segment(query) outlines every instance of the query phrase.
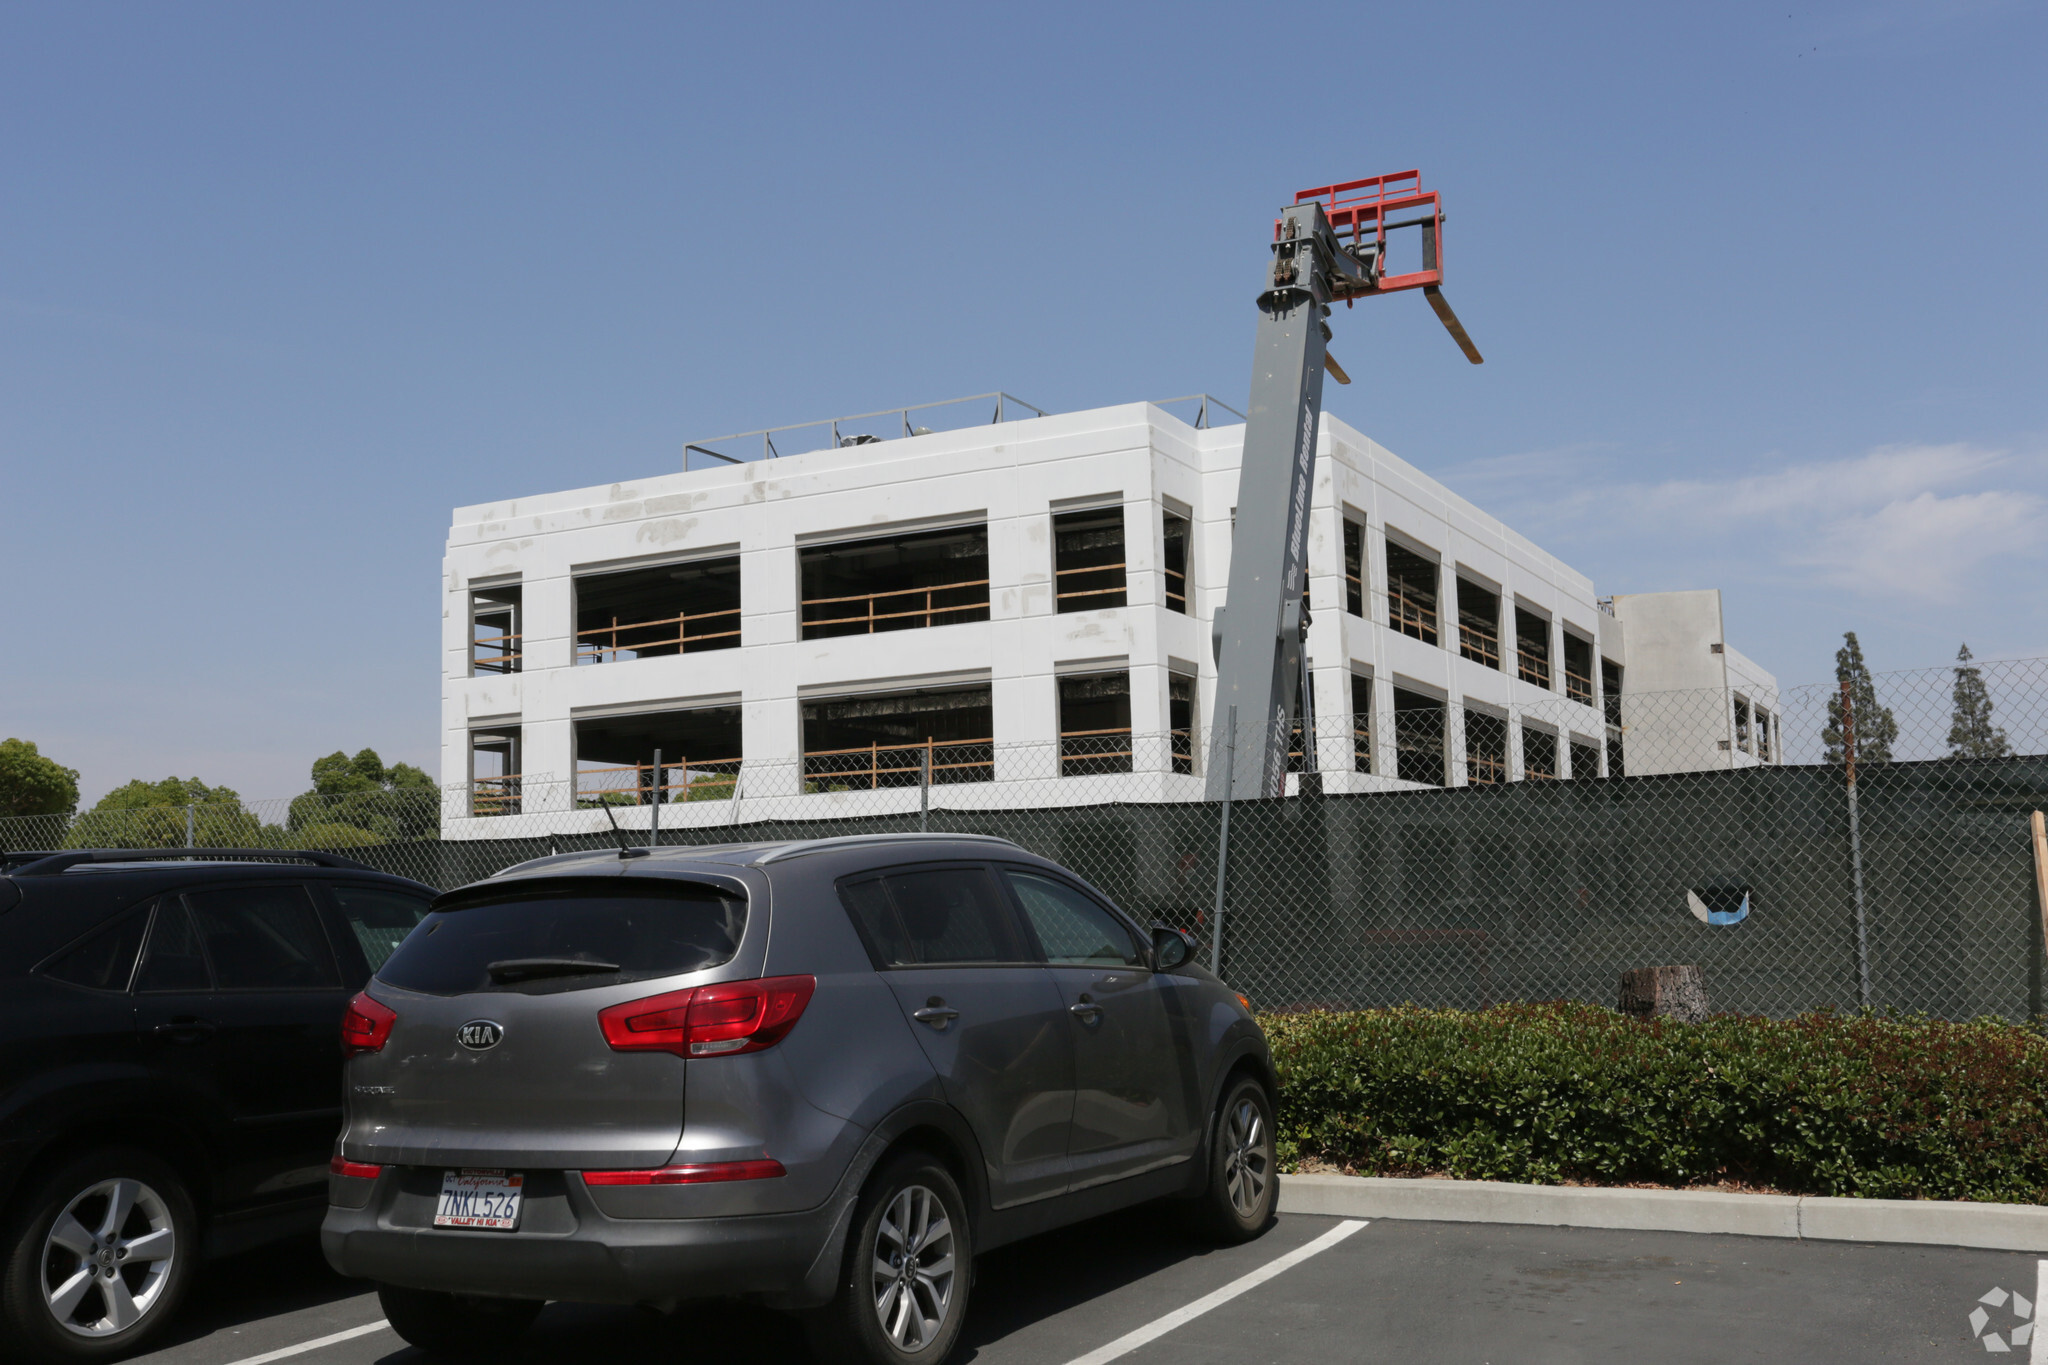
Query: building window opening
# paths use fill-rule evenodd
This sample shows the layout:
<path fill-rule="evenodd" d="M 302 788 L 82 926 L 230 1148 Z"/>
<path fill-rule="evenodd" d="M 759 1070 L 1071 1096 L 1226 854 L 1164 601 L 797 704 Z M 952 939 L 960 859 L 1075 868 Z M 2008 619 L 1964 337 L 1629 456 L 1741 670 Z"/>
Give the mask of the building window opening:
<path fill-rule="evenodd" d="M 823 792 L 918 786 L 928 768 L 933 785 L 993 781 L 993 722 L 991 688 L 979 687 L 820 699 L 802 704 L 805 792 Z"/>
<path fill-rule="evenodd" d="M 1593 646 L 1591 641 L 1566 630 L 1563 635 L 1563 656 L 1565 691 L 1569 700 L 1589 707 L 1593 702 L 1593 683 L 1592 668 Z"/>
<path fill-rule="evenodd" d="M 1167 510 L 1163 515 L 1163 560 L 1165 584 L 1165 604 L 1169 610 L 1185 615 L 1191 614 L 1189 597 L 1188 572 L 1191 526 L 1190 519 Z"/>
<path fill-rule="evenodd" d="M 1460 653 L 1463 658 L 1497 670 L 1501 668 L 1500 641 L 1500 599 L 1497 594 L 1461 577 L 1457 581 Z"/>
<path fill-rule="evenodd" d="M 1467 783 L 1473 785 L 1488 785 L 1504 783 L 1508 780 L 1507 753 L 1507 722 L 1502 718 L 1486 713 L 1467 709 L 1464 714 L 1464 733 Z"/>
<path fill-rule="evenodd" d="M 970 527 L 811 546 L 798 551 L 802 584 L 802 637 L 807 640 L 984 621 L 989 619 L 989 568 L 986 524 Z"/>
<path fill-rule="evenodd" d="M 741 643 L 740 558 L 732 556 L 584 576 L 575 579 L 577 665 L 596 664 L 736 647 Z"/>
<path fill-rule="evenodd" d="M 1524 726 L 1522 730 L 1522 758 L 1523 776 L 1525 780 L 1554 779 L 1558 777 L 1558 737 L 1547 732 Z"/>
<path fill-rule="evenodd" d="M 1059 613 L 1120 607 L 1127 604 L 1126 566 L 1123 507 L 1114 507 L 1055 514 L 1052 519 L 1054 536 L 1056 609 Z"/>
<path fill-rule="evenodd" d="M 1445 703 L 1423 695 L 1396 688 L 1394 694 L 1396 761 L 1396 776 L 1405 781 L 1437 786 L 1445 785 Z"/>
<path fill-rule="evenodd" d="M 1552 686 L 1550 623 L 1546 618 L 1518 607 L 1515 612 L 1515 621 L 1519 678 L 1525 682 L 1547 689 Z"/>
<path fill-rule="evenodd" d="M 1291 729 L 1286 771 L 1290 774 L 1319 771 L 1317 764 L 1311 763 L 1304 742 L 1305 729 L 1317 728 L 1312 709 L 1312 684 L 1308 680 L 1306 668 L 1296 689 L 1294 716 Z"/>
<path fill-rule="evenodd" d="M 1438 644 L 1438 566 L 1436 562 L 1388 540 L 1386 553 L 1387 565 L 1389 624 L 1392 629 L 1432 645 Z"/>
<path fill-rule="evenodd" d="M 1365 528 L 1362 522 L 1348 518 L 1343 520 L 1343 545 L 1346 609 L 1349 614 L 1363 618 L 1366 614 L 1366 601 L 1364 563 Z"/>
<path fill-rule="evenodd" d="M 1353 674 L 1350 679 L 1352 744 L 1354 771 L 1364 773 L 1371 772 L 1372 721 L 1373 713 L 1373 686 L 1371 678 Z"/>
<path fill-rule="evenodd" d="M 1194 677 L 1179 673 L 1168 673 L 1168 700 L 1172 772 L 1182 775 L 1193 775 L 1196 771 L 1197 737 L 1195 719 L 1197 696 L 1197 683 Z"/>
<path fill-rule="evenodd" d="M 1132 746 L 1129 672 L 1125 670 L 1112 673 L 1062 676 L 1058 680 L 1061 776 L 1125 773 L 1132 772 Z"/>
<path fill-rule="evenodd" d="M 470 636 L 471 672 L 473 676 L 501 675 L 521 672 L 521 616 L 522 587 L 518 583 L 499 586 L 473 589 L 470 595 Z"/>
<path fill-rule="evenodd" d="M 731 799 L 738 788 L 742 753 L 740 709 L 734 706 L 578 719 L 574 725 L 576 750 L 576 803 L 580 809 L 608 805 L 645 805 Z"/>
<path fill-rule="evenodd" d="M 1600 777 L 1600 754 L 1598 745 L 1573 741 L 1569 747 L 1571 766 L 1571 777 L 1575 780 L 1594 779 Z"/>
<path fill-rule="evenodd" d="M 1755 713 L 1756 733 L 1756 755 L 1761 761 L 1768 763 L 1773 761 L 1773 734 L 1774 722 L 1771 713 L 1758 707 Z"/>
<path fill-rule="evenodd" d="M 1753 752 L 1752 711 L 1749 700 L 1738 694 L 1734 698 L 1735 747 L 1746 753 Z"/>
<path fill-rule="evenodd" d="M 522 798 L 521 760 L 522 756 L 521 727 L 515 725 L 474 731 L 470 735 L 470 814 L 479 817 L 520 814 Z"/>

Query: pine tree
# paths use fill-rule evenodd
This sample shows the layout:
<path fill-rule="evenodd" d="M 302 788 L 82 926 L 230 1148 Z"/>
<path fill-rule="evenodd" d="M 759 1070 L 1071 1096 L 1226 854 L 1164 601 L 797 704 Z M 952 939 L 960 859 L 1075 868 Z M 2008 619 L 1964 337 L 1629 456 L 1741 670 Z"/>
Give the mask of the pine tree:
<path fill-rule="evenodd" d="M 1949 737 L 1950 757 L 1991 760 L 2008 756 L 2012 751 L 2005 732 L 1992 724 L 1993 707 L 1979 668 L 1969 664 L 1973 657 L 1965 642 L 1959 650 L 1953 690 L 1952 722 Z"/>
<path fill-rule="evenodd" d="M 1891 746 L 1899 729 L 1890 709 L 1878 705 L 1873 678 L 1865 662 L 1854 631 L 1844 633 L 1845 645 L 1836 652 L 1836 681 L 1849 683 L 1854 725 L 1854 737 L 1858 766 L 1892 762 Z M 1838 692 L 1828 699 L 1827 722 L 1823 732 L 1826 762 L 1842 765 L 1845 758 L 1842 729 L 1842 699 Z"/>

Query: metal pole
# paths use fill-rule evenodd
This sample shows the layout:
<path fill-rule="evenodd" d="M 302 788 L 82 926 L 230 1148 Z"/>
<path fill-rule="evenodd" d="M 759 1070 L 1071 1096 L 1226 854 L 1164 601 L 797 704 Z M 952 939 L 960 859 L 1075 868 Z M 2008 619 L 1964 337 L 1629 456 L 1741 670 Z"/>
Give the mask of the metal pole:
<path fill-rule="evenodd" d="M 921 833 L 927 832 L 932 762 L 931 740 L 928 736 L 927 744 L 921 752 L 920 779 L 920 819 L 919 828 Z"/>
<path fill-rule="evenodd" d="M 2036 884 L 2038 920 L 2032 943 L 2032 969 L 2029 974 L 2031 984 L 2029 1010 L 2029 1016 L 2039 1027 L 2043 1015 L 2044 957 L 2048 957 L 2048 819 L 2041 810 L 2031 812 L 2029 824 Z"/>
<path fill-rule="evenodd" d="M 1860 836 L 1860 814 L 1856 772 L 1856 745 L 1851 682 L 1846 679 L 1841 682 L 1841 727 L 1844 751 L 1854 915 L 1856 935 L 1856 955 L 1860 1007 L 1868 1009 L 1871 1005 L 1871 996 L 1865 891 Z"/>
<path fill-rule="evenodd" d="M 185 806 L 185 847 L 190 848 L 196 847 L 195 826 L 195 807 L 192 803 Z"/>
<path fill-rule="evenodd" d="M 659 845 L 660 816 L 665 776 L 662 763 L 662 749 L 656 748 L 653 752 L 653 775 L 652 809 L 650 819 L 652 844 Z"/>
<path fill-rule="evenodd" d="M 1225 904 L 1225 894 L 1231 808 L 1234 791 L 1237 708 L 1234 704 L 1228 708 L 1225 750 L 1225 760 L 1229 767 L 1223 786 L 1223 798 L 1220 806 L 1216 879 L 1211 921 L 1212 946 L 1211 971 L 1220 978 Z"/>

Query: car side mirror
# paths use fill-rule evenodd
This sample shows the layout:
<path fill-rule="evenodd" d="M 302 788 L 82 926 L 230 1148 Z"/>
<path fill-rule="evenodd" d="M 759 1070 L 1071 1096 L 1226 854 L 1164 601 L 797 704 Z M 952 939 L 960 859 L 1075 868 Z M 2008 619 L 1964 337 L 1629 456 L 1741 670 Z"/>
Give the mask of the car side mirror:
<path fill-rule="evenodd" d="M 1159 970 L 1169 970 L 1184 964 L 1192 958 L 1195 946 L 1192 938 L 1184 932 L 1155 921 L 1153 928 L 1153 951 L 1155 967 Z"/>

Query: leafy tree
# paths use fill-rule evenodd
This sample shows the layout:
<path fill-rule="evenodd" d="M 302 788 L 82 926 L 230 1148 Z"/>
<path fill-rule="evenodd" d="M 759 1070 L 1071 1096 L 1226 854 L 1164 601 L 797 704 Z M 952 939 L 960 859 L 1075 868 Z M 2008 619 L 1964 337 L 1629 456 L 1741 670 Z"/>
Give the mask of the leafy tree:
<path fill-rule="evenodd" d="M 12 738 L 0 742 L 0 817 L 60 815 L 67 816 L 75 811 L 78 801 L 77 773 L 40 754 L 35 742 Z"/>
<path fill-rule="evenodd" d="M 2010 756 L 2011 748 L 2004 730 L 1992 724 L 1993 707 L 1980 670 L 1971 664 L 1972 655 L 1965 642 L 1959 650 L 1953 688 L 1952 722 L 1948 739 L 1951 757 L 1978 759 L 1995 759 Z"/>
<path fill-rule="evenodd" d="M 1836 681 L 1849 683 L 1856 757 L 1859 766 L 1892 762 L 1891 745 L 1898 737 L 1898 727 L 1891 710 L 1878 704 L 1874 682 L 1854 631 L 1844 633 L 1845 644 L 1836 655 Z M 1837 692 L 1828 699 L 1826 724 L 1822 736 L 1826 749 L 1826 762 L 1841 765 L 1845 760 L 1841 695 Z"/>
<path fill-rule="evenodd" d="M 419 767 L 403 763 L 386 766 L 374 749 L 366 748 L 351 756 L 341 750 L 316 760 L 311 764 L 312 789 L 291 801 L 286 827 L 293 842 L 324 848 L 359 847 L 377 843 L 434 838 L 439 833 L 440 795 L 436 781 Z"/>
<path fill-rule="evenodd" d="M 259 845 L 263 839 L 258 819 L 244 808 L 236 791 L 222 786 L 210 786 L 197 778 L 169 777 L 155 783 L 136 779 L 108 793 L 89 811 L 77 817 L 64 841 L 67 847 L 177 848 L 187 846 L 187 806 L 191 807 L 193 847 L 243 847 Z"/>

